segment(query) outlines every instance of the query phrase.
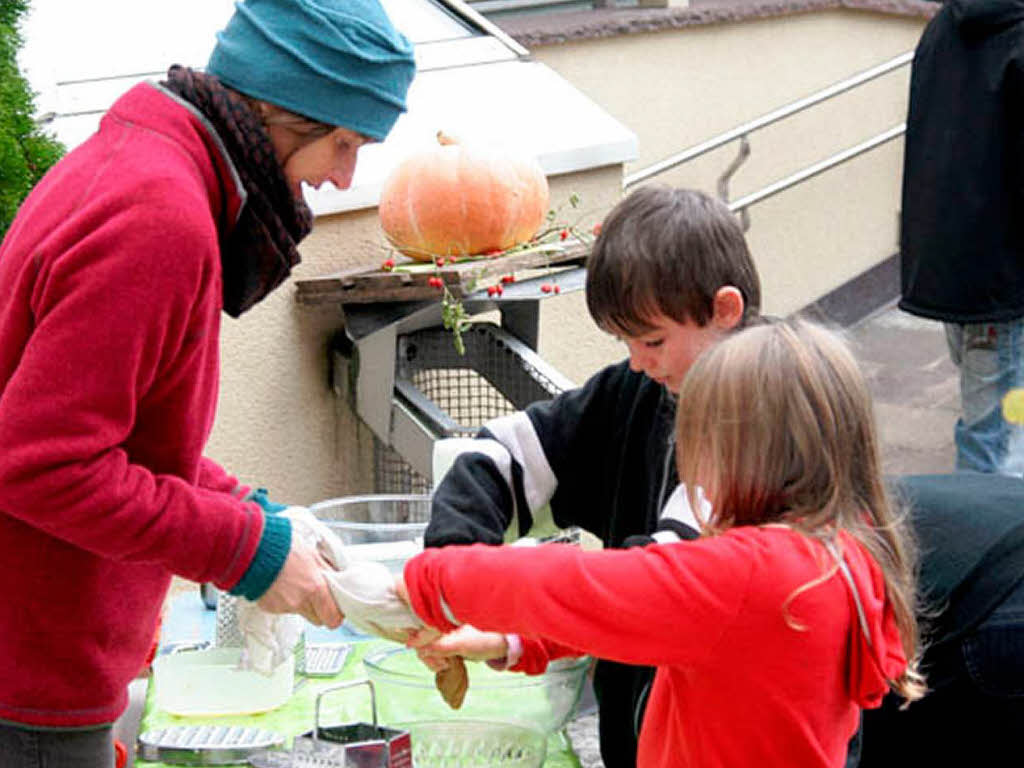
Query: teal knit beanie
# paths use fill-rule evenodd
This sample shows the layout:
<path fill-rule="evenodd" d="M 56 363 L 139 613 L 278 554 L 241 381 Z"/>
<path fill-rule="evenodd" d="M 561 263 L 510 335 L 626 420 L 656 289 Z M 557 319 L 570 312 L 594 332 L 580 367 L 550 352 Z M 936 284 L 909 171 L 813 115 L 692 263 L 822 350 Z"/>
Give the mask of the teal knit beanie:
<path fill-rule="evenodd" d="M 323 123 L 344 127 L 377 140 L 384 140 L 400 114 L 406 110 L 405 97 L 415 72 L 412 44 L 394 28 L 378 0 L 241 0 L 225 29 L 221 31 L 205 71 L 237 91 Z"/>

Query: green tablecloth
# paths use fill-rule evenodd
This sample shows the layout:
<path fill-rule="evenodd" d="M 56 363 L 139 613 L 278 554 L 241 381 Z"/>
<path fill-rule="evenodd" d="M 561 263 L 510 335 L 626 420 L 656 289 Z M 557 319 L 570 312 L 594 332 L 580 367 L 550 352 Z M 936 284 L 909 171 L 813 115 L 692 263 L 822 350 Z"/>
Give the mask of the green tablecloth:
<path fill-rule="evenodd" d="M 284 705 L 273 711 L 258 715 L 211 718 L 174 716 L 160 710 L 156 704 L 153 685 L 149 686 L 139 732 L 178 725 L 215 724 L 227 724 L 258 727 L 283 734 L 290 743 L 292 737 L 310 730 L 313 724 L 315 700 L 319 692 L 337 683 L 364 677 L 362 659 L 368 653 L 385 645 L 384 641 L 356 642 L 341 672 L 333 678 L 299 678 L 295 692 Z M 327 722 L 370 722 L 372 718 L 369 697 L 355 690 L 350 693 L 323 699 Z M 567 737 L 561 732 L 550 736 L 544 768 L 580 768 L 580 764 Z M 147 768 L 171 768 L 166 763 L 138 760 L 134 765 Z"/>

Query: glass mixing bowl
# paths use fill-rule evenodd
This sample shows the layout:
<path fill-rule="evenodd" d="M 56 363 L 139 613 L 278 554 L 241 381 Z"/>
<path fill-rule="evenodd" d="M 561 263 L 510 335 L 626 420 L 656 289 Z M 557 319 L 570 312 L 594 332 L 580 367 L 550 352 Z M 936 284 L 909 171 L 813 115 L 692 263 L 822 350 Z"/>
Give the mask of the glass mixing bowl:
<path fill-rule="evenodd" d="M 334 498 L 311 505 L 310 510 L 315 517 L 325 523 L 346 545 L 346 554 L 353 559 L 373 560 L 384 563 L 392 573 L 400 573 L 409 558 L 422 550 L 424 533 L 430 518 L 431 500 L 430 495 L 400 494 L 382 494 Z"/>
<path fill-rule="evenodd" d="M 370 653 L 363 659 L 367 675 L 374 684 L 381 721 L 385 723 L 408 723 L 426 721 L 480 720 L 516 723 L 535 727 L 548 734 L 562 729 L 575 715 L 582 693 L 590 658 L 561 659 L 551 663 L 544 674 L 535 676 L 511 671 L 495 671 L 482 662 L 466 662 L 470 686 L 459 710 L 450 709 L 435 687 L 434 673 L 427 669 L 411 649 L 396 647 Z"/>

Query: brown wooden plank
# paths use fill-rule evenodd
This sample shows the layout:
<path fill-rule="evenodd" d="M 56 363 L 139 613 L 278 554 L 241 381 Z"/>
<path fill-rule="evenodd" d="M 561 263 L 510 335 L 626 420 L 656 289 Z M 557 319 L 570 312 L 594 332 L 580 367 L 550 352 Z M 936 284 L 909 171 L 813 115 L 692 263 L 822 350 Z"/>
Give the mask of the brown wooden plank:
<path fill-rule="evenodd" d="M 316 305 L 330 303 L 366 303 L 433 299 L 439 295 L 439 288 L 428 284 L 430 277 L 441 277 L 454 297 L 460 298 L 517 270 L 564 267 L 584 261 L 589 252 L 588 246 L 578 245 L 556 253 L 515 253 L 491 259 L 458 263 L 441 267 L 433 272 L 410 273 L 401 271 L 387 272 L 377 268 L 360 268 L 318 277 L 295 281 L 297 302 L 306 305 Z"/>

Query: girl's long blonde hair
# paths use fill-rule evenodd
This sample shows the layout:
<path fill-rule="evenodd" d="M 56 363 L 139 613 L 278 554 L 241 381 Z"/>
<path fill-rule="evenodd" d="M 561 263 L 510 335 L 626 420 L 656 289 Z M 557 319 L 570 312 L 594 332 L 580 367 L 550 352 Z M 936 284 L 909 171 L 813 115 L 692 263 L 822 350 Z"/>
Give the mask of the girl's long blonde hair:
<path fill-rule="evenodd" d="M 904 515 L 895 514 L 883 484 L 871 397 L 854 356 L 838 335 L 812 323 L 799 320 L 757 326 L 741 331 L 702 354 L 683 381 L 677 418 L 677 462 L 680 480 L 693 492 L 701 482 L 712 497 L 713 509 L 706 531 L 713 534 L 734 526 L 780 523 L 829 543 L 843 529 L 861 543 L 881 567 L 909 665 L 901 678 L 890 683 L 908 701 L 922 697 L 926 687 L 918 670 L 919 633 L 915 612 L 915 548 Z"/>

